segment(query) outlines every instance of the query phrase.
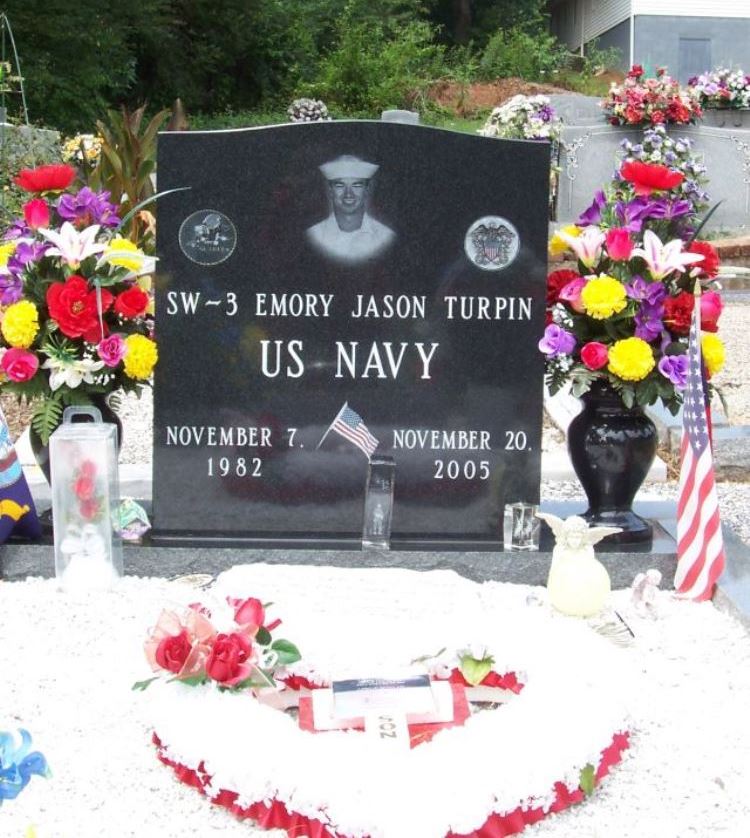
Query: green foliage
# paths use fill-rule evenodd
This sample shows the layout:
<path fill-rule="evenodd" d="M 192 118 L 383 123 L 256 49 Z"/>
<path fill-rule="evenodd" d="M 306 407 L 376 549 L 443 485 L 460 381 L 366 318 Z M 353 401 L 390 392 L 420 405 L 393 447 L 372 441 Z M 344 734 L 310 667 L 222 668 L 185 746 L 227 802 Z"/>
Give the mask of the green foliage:
<path fill-rule="evenodd" d="M 410 106 L 415 95 L 440 74 L 444 67 L 444 49 L 434 43 L 434 33 L 429 24 L 416 20 L 397 28 L 381 22 L 355 23 L 343 18 L 338 46 L 322 62 L 319 82 L 311 87 L 312 91 L 346 115 L 377 117 L 382 109 Z"/>
<path fill-rule="evenodd" d="M 531 81 L 547 81 L 564 66 L 568 59 L 568 50 L 558 43 L 554 37 L 545 31 L 530 32 L 520 26 L 509 30 L 499 30 L 489 40 L 479 63 L 479 76 L 486 80 L 503 77 L 515 76 Z"/>
<path fill-rule="evenodd" d="M 157 133 L 168 117 L 170 112 L 166 109 L 158 113 L 142 128 L 145 105 L 131 112 L 124 105 L 120 111 L 108 111 L 109 125 L 97 120 L 97 127 L 102 139 L 102 150 L 99 163 L 90 176 L 91 188 L 108 190 L 114 203 L 119 205 L 121 217 L 132 212 L 140 204 L 155 194 L 151 177 L 156 168 L 156 143 Z M 148 216 L 136 213 L 126 226 L 125 232 L 134 242 L 146 247 L 150 245 L 148 231 L 149 225 Z M 155 212 L 151 206 L 151 216 Z"/>

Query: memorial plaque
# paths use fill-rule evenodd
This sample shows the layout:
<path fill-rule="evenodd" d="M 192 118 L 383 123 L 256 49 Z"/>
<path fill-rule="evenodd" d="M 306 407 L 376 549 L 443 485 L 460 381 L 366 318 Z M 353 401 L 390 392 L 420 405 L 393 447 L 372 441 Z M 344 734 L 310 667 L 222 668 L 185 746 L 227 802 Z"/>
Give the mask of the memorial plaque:
<path fill-rule="evenodd" d="M 391 457 L 395 463 L 391 544 L 500 545 L 504 504 L 539 501 L 543 378 L 543 358 L 536 346 L 544 327 L 549 151 L 547 144 L 489 139 L 419 126 L 352 121 L 215 132 L 163 133 L 159 139 L 159 190 L 190 187 L 160 199 L 156 304 L 160 358 L 155 381 L 154 524 L 156 538 L 330 545 L 361 542 L 369 457 Z"/>

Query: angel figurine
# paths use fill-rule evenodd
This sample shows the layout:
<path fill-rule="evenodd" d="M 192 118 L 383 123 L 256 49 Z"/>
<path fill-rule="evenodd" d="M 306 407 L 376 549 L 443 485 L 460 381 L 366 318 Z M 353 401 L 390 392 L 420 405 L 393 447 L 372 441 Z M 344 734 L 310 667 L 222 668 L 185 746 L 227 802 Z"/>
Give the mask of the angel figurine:
<path fill-rule="evenodd" d="M 593 546 L 603 538 L 621 531 L 618 527 L 590 527 L 584 519 L 578 516 L 572 516 L 564 520 L 550 513 L 537 513 L 550 527 L 555 537 L 555 542 L 547 585 L 550 601 L 557 610 L 570 616 L 587 617 L 599 613 L 606 604 L 611 588 L 609 574 L 603 565 L 596 559 Z"/>
<path fill-rule="evenodd" d="M 657 603 L 659 587 L 662 580 L 662 573 L 657 569 L 652 568 L 643 573 L 637 574 L 631 587 L 631 602 L 638 616 L 657 618 Z"/>

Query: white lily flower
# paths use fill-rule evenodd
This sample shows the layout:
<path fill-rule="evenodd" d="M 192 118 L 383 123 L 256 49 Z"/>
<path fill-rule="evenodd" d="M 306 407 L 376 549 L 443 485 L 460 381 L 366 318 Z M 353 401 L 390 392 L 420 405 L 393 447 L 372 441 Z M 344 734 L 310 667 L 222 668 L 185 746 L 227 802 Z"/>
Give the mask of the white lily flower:
<path fill-rule="evenodd" d="M 592 268 L 599 261 L 606 236 L 597 226 L 590 226 L 583 229 L 580 235 L 576 236 L 571 235 L 562 230 L 558 230 L 556 234 L 576 255 L 579 260 L 588 268 Z"/>
<path fill-rule="evenodd" d="M 698 254 L 683 252 L 684 242 L 680 239 L 675 239 L 667 243 L 663 244 L 657 235 L 651 230 L 645 230 L 643 238 L 643 248 L 633 248 L 631 256 L 640 256 L 647 264 L 654 279 L 660 280 L 675 271 L 683 273 L 688 265 L 703 261 L 704 255 Z"/>
<path fill-rule="evenodd" d="M 81 383 L 94 384 L 94 373 L 99 371 L 104 366 L 104 362 L 91 359 L 73 360 L 66 360 L 50 357 L 42 364 L 43 369 L 53 370 L 50 374 L 50 388 L 55 391 L 65 384 L 72 389 L 78 387 Z"/>
<path fill-rule="evenodd" d="M 64 222 L 59 232 L 51 229 L 39 229 L 40 234 L 54 245 L 46 251 L 48 256 L 60 256 L 71 268 L 76 269 L 85 258 L 102 252 L 105 248 L 105 244 L 96 242 L 96 237 L 100 229 L 100 225 L 92 225 L 79 232 L 70 222 Z"/>

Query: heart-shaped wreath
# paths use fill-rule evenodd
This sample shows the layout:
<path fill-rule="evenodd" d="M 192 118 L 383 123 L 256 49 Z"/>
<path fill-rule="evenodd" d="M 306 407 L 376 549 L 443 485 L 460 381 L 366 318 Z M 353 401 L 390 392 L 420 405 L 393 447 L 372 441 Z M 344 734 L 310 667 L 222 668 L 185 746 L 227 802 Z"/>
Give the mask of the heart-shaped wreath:
<path fill-rule="evenodd" d="M 378 571 L 379 577 L 361 571 L 253 566 L 223 573 L 214 590 L 216 602 L 224 602 L 229 589 L 241 596 L 229 600 L 234 627 L 248 636 L 250 645 L 225 641 L 229 631 L 213 633 L 222 640 L 217 654 L 205 633 L 191 635 L 184 617 L 159 636 L 160 654 L 150 642 L 154 660 L 166 661 L 165 648 L 172 645 L 171 683 L 162 678 L 148 691 L 158 757 L 212 801 L 266 828 L 285 828 L 289 835 L 316 838 L 501 838 L 587 797 L 629 744 L 621 653 L 578 621 L 520 602 L 509 609 L 507 593 L 494 583 L 479 587 L 447 572 L 417 574 L 407 571 Z M 337 678 L 367 673 L 378 677 L 415 660 L 434 680 L 451 679 L 483 710 L 408 751 L 394 750 L 355 730 L 309 733 L 281 707 L 298 706 L 299 698 Z M 294 628 L 304 653 L 294 661 L 296 647 L 286 641 L 272 641 L 260 602 L 246 595 L 260 589 L 285 605 L 285 629 Z M 202 676 L 195 664 L 195 642 L 204 643 Z M 187 630 L 189 646 L 173 640 Z M 192 664 L 177 671 L 182 656 Z M 213 616 L 190 609 L 209 623 Z M 253 612 L 254 622 L 241 622 Z"/>

